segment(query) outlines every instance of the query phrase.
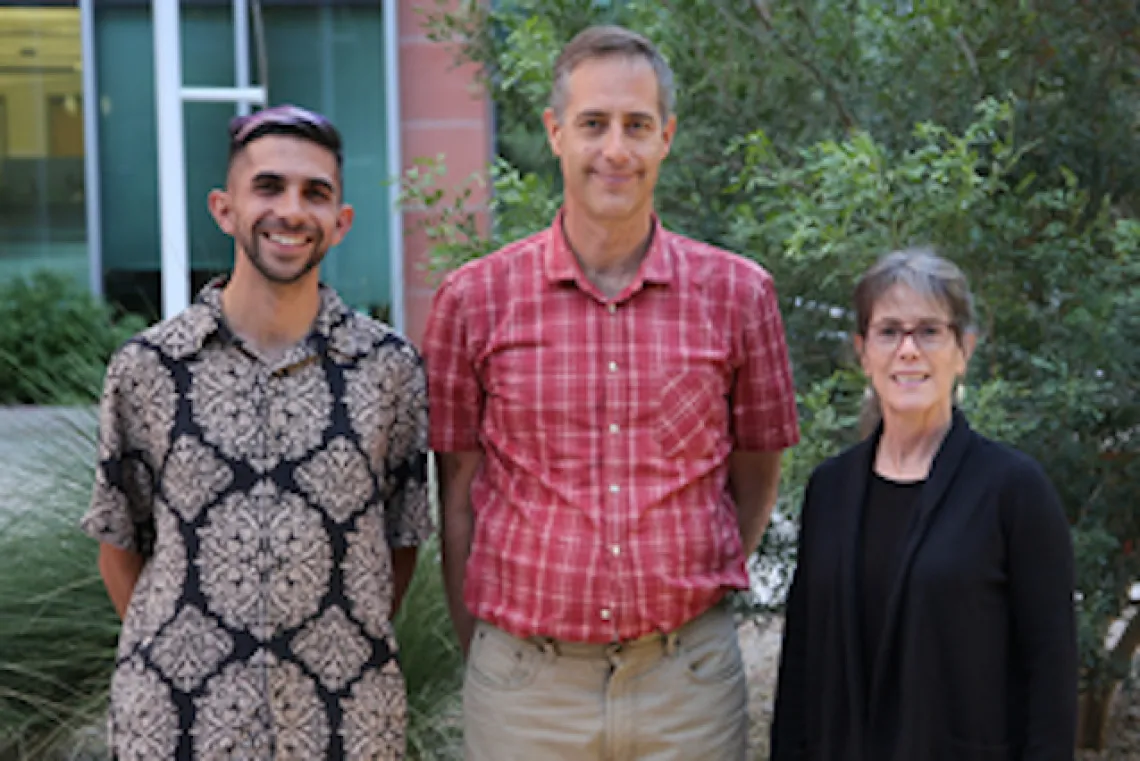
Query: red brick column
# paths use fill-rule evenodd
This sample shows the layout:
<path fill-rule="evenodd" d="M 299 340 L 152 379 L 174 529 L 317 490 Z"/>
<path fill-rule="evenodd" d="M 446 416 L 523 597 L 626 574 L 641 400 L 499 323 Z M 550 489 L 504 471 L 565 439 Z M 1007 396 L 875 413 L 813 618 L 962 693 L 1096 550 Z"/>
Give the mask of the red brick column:
<path fill-rule="evenodd" d="M 402 154 L 405 170 L 411 167 L 416 157 L 435 157 L 443 153 L 447 167 L 447 183 L 459 184 L 475 172 L 484 171 L 491 160 L 492 142 L 491 109 L 483 88 L 477 83 L 477 70 L 471 65 L 455 66 L 455 45 L 429 41 L 422 27 L 426 12 L 438 12 L 439 4 L 434 0 L 399 0 L 399 52 Z M 405 238 L 404 271 L 405 327 L 407 335 L 417 344 L 421 340 L 437 277 L 427 271 L 428 243 L 417 227 L 424 214 L 415 210 L 404 211 Z M 486 191 L 480 189 L 469 201 L 485 216 Z"/>

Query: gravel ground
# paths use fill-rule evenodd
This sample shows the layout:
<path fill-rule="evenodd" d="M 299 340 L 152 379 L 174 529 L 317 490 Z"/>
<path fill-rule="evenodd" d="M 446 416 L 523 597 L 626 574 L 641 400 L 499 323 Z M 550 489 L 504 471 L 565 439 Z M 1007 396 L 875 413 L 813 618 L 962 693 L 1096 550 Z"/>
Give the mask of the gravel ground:
<path fill-rule="evenodd" d="M 738 630 L 749 686 L 752 721 L 751 744 L 754 761 L 765 761 L 768 757 L 768 729 L 770 722 L 783 624 L 782 618 L 771 616 L 744 623 Z M 1131 680 L 1124 685 L 1114 707 L 1114 712 L 1110 723 L 1108 748 L 1102 752 L 1084 752 L 1078 755 L 1079 761 L 1140 761 L 1140 656 L 1138 656 Z"/>

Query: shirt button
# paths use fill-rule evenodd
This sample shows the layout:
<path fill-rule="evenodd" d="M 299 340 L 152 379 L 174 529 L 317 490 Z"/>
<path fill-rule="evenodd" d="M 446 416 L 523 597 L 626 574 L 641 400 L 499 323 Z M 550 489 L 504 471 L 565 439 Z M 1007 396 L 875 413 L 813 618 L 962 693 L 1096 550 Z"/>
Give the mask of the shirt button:
<path fill-rule="evenodd" d="M 611 303 L 607 305 L 608 312 L 611 314 L 615 314 L 617 310 L 617 305 L 613 303 Z"/>
<path fill-rule="evenodd" d="M 612 373 L 617 372 L 618 368 L 616 361 L 611 361 L 608 366 L 609 371 Z"/>
<path fill-rule="evenodd" d="M 620 427 L 617 423 L 612 423 L 609 427 L 609 432 L 612 434 L 616 434 L 620 432 Z"/>
<path fill-rule="evenodd" d="M 612 615 L 610 609 L 605 608 L 600 611 L 600 616 L 602 620 L 609 621 Z"/>
<path fill-rule="evenodd" d="M 610 492 L 614 494 L 616 494 L 620 492 L 620 486 L 617 484 L 611 484 L 609 488 Z"/>
<path fill-rule="evenodd" d="M 615 557 L 621 555 L 621 548 L 619 544 L 615 544 L 611 546 L 611 552 Z"/>

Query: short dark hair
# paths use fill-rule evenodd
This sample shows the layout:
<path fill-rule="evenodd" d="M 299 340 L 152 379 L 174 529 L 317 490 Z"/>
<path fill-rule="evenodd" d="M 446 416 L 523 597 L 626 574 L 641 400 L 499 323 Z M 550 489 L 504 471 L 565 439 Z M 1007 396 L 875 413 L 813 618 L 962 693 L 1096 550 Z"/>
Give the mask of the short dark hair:
<path fill-rule="evenodd" d="M 343 169 L 343 153 L 341 136 L 328 118 L 318 113 L 293 105 L 283 104 L 231 119 L 229 126 L 229 165 L 251 143 L 265 136 L 276 135 L 293 137 L 309 141 L 324 148 L 333 154 L 336 160 L 338 172 Z"/>
<path fill-rule="evenodd" d="M 554 65 L 550 106 L 558 120 L 562 119 L 566 105 L 568 79 L 573 70 L 584 61 L 610 57 L 641 58 L 651 65 L 656 76 L 658 87 L 658 107 L 662 121 L 667 121 L 673 112 L 675 103 L 674 75 L 669 65 L 657 48 L 644 36 L 620 26 L 608 25 L 589 27 L 579 33 L 563 48 Z"/>

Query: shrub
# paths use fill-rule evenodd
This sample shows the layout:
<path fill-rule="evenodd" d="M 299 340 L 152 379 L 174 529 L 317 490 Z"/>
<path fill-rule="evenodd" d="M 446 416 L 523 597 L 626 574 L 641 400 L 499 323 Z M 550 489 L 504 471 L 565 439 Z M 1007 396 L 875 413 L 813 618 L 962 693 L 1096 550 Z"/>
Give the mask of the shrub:
<path fill-rule="evenodd" d="M 120 316 L 106 303 L 94 297 L 71 279 L 45 270 L 25 279 L 15 279 L 0 285 L 0 404 L 71 404 L 92 402 L 96 399 L 106 362 L 117 347 L 146 324 L 142 319 L 134 315 Z"/>

